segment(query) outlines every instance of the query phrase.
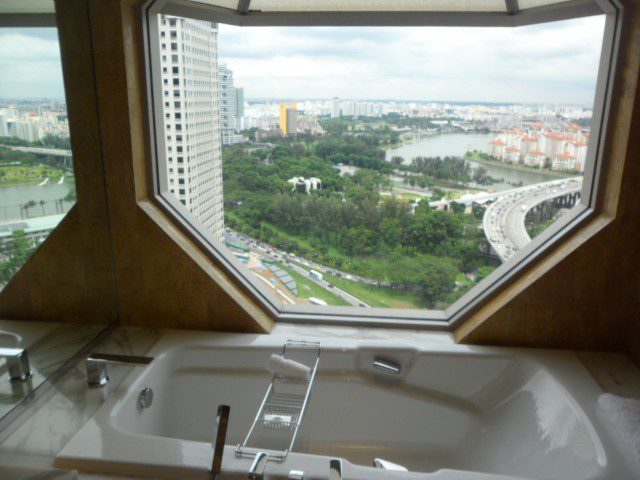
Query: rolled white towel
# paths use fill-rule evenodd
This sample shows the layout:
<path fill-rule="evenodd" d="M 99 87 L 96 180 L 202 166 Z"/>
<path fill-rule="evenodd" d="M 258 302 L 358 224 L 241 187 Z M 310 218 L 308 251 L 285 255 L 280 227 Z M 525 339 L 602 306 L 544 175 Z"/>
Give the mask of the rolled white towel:
<path fill-rule="evenodd" d="M 266 365 L 266 369 L 273 374 L 278 374 L 278 376 L 295 378 L 307 380 L 310 376 L 311 368 L 301 363 L 288 359 L 276 354 L 272 354 L 269 359 Z"/>

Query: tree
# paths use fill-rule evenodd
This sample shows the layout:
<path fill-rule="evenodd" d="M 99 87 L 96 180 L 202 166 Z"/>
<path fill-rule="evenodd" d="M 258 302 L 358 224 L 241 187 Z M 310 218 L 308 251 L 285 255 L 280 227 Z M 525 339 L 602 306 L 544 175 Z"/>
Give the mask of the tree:
<path fill-rule="evenodd" d="M 439 266 L 433 266 L 426 271 L 423 275 L 421 283 L 423 295 L 424 298 L 429 307 L 433 307 L 437 301 L 444 299 L 455 287 L 455 280 L 445 269 Z"/>
<path fill-rule="evenodd" d="M 451 210 L 455 213 L 464 213 L 466 208 L 464 204 L 458 202 L 452 201 L 450 204 Z"/>
<path fill-rule="evenodd" d="M 14 231 L 12 241 L 6 259 L 0 262 L 0 287 L 6 285 L 32 254 L 37 247 L 35 241 L 27 237 L 23 231 Z"/>
<path fill-rule="evenodd" d="M 403 164 L 403 157 L 399 156 L 392 156 L 391 159 L 391 163 L 395 166 L 399 166 Z"/>
<path fill-rule="evenodd" d="M 481 281 L 485 278 L 492 272 L 496 269 L 493 267 L 487 266 L 483 266 L 479 268 L 478 268 L 476 276 L 476 282 L 480 282 Z"/>

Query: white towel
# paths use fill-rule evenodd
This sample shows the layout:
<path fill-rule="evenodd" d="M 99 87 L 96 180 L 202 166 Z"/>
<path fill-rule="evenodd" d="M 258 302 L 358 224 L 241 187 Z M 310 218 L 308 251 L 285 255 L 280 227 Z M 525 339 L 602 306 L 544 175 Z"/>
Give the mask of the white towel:
<path fill-rule="evenodd" d="M 614 427 L 620 438 L 632 451 L 636 459 L 640 462 L 640 401 L 622 397 L 607 393 L 605 393 L 599 396 L 599 403 L 600 407 L 607 416 Z"/>
<path fill-rule="evenodd" d="M 311 368 L 303 364 L 283 357 L 275 354 L 272 354 L 267 363 L 266 368 L 270 373 L 280 375 L 278 376 L 295 378 L 307 380 L 310 376 Z"/>

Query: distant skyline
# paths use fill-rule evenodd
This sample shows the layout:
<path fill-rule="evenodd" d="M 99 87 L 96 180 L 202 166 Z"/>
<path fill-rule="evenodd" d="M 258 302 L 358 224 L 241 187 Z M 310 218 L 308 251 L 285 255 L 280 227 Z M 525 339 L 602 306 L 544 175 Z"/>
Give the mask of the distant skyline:
<path fill-rule="evenodd" d="M 253 27 L 219 26 L 218 46 L 220 63 L 226 63 L 234 72 L 236 86 L 244 87 L 246 99 L 328 99 L 334 97 L 351 100 L 523 104 L 592 104 L 604 25 L 604 16 L 599 16 L 518 28 L 370 27 Z M 53 28 L 0 28 L 0 98 L 21 100 L 30 99 L 64 99 L 64 93 L 57 31 Z"/>
<path fill-rule="evenodd" d="M 220 24 L 218 40 L 219 60 L 234 71 L 235 85 L 245 88 L 245 98 L 311 99 L 338 97 L 342 99 L 422 101 L 441 101 L 568 104 L 589 105 L 593 102 L 604 24 L 604 15 L 518 28 L 431 27 L 237 27 Z"/>

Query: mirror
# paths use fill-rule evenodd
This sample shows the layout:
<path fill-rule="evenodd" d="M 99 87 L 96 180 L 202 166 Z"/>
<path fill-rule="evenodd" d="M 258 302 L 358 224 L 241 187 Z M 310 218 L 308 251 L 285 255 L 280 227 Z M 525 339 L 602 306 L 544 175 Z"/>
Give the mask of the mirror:
<path fill-rule="evenodd" d="M 102 164 L 99 155 L 89 159 L 83 142 L 74 143 L 74 125 L 68 115 L 58 30 L 55 26 L 32 27 L 34 22 L 16 15 L 4 16 L 0 8 L 0 354 L 11 358 L 0 358 L 0 429 L 3 417 L 85 347 L 116 318 L 116 308 L 111 247 L 108 234 L 109 225 L 104 183 L 86 181 L 101 177 Z M 26 350 L 31 375 L 18 380 L 14 371 L 23 359 L 15 357 Z M 67 89 L 74 92 L 74 103 L 83 102 L 82 93 L 76 98 L 77 87 L 67 85 Z M 55 25 L 55 18 L 50 14 L 40 22 L 44 25 Z M 81 157 L 74 156 L 76 143 L 83 149 Z M 35 318 L 47 321 L 30 321 Z"/>

